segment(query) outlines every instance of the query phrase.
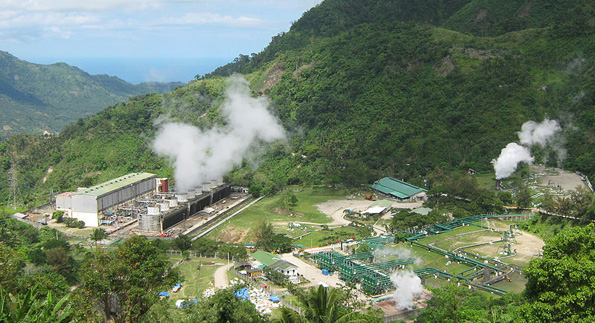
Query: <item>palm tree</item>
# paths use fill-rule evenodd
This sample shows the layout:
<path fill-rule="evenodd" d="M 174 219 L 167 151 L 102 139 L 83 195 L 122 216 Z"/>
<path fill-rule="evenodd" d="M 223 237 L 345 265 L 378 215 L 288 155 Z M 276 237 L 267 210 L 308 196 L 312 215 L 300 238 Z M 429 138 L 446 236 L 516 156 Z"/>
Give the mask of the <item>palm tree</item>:
<path fill-rule="evenodd" d="M 371 322 L 380 322 L 379 318 L 353 311 L 345 305 L 350 295 L 342 290 L 333 288 L 326 288 L 321 285 L 317 287 L 312 287 L 302 294 L 298 295 L 298 300 L 305 313 L 301 316 L 295 312 L 285 307 L 281 308 L 281 318 L 277 321 L 280 323 L 348 323 Z"/>
<path fill-rule="evenodd" d="M 106 238 L 107 236 L 107 234 L 105 230 L 103 229 L 97 228 L 93 230 L 90 236 L 90 239 L 94 241 L 95 241 L 96 249 L 98 249 L 98 241 L 100 241 Z"/>

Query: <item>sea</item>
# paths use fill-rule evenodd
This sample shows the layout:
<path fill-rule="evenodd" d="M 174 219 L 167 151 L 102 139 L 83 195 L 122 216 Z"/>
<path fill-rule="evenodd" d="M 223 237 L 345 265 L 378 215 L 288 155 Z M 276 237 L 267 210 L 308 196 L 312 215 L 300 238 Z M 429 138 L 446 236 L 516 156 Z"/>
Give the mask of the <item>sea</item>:
<path fill-rule="evenodd" d="M 105 74 L 118 77 L 130 83 L 137 84 L 143 82 L 187 82 L 194 79 L 199 75 L 201 76 L 211 72 L 217 68 L 233 61 L 233 57 L 199 58 L 90 58 L 73 57 L 69 58 L 39 58 L 34 60 L 35 63 L 42 64 L 49 64 L 62 62 L 72 66 L 75 66 L 91 75 L 100 74 Z"/>

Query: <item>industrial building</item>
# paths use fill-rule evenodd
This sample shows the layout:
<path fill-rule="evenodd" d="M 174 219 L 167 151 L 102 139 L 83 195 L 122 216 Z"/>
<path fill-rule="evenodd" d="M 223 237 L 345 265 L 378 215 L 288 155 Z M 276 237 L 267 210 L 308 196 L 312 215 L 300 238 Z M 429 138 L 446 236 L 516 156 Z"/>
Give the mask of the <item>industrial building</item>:
<path fill-rule="evenodd" d="M 144 195 L 155 192 L 157 185 L 156 175 L 148 173 L 132 173 L 91 187 L 82 189 L 76 192 L 69 192 L 58 195 L 56 199 L 56 209 L 64 211 L 71 217 L 84 221 L 85 225 L 91 227 L 98 227 L 100 223 L 100 213 L 121 204 Z"/>
<path fill-rule="evenodd" d="M 374 183 L 371 187 L 373 189 L 388 196 L 393 197 L 400 201 L 418 201 L 427 199 L 426 190 L 405 182 L 389 177 L 384 177 Z"/>
<path fill-rule="evenodd" d="M 139 223 L 138 227 L 140 231 L 145 232 L 162 233 L 171 227 L 197 213 L 204 210 L 209 206 L 229 196 L 231 192 L 231 185 L 214 181 L 204 183 L 185 193 L 176 193 L 176 194 L 164 192 L 157 197 L 144 201 L 139 201 L 134 209 L 136 213 L 135 216 L 139 219 Z"/>

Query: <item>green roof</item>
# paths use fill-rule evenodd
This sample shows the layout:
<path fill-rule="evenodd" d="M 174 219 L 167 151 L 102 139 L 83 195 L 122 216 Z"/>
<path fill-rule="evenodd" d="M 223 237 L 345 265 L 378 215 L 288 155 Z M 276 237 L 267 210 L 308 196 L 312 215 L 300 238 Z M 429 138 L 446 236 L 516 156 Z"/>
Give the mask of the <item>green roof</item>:
<path fill-rule="evenodd" d="M 260 250 L 259 250 L 250 255 L 252 256 L 251 257 L 265 266 L 269 266 L 273 264 L 278 261 L 278 258 L 274 255 L 268 252 Z"/>
<path fill-rule="evenodd" d="M 117 190 L 131 185 L 150 178 L 155 177 L 155 174 L 147 173 L 131 173 L 103 183 L 90 187 L 74 193 L 73 195 L 89 195 L 98 197 Z"/>
<path fill-rule="evenodd" d="M 385 194 L 394 196 L 398 198 L 405 199 L 410 197 L 416 194 L 426 190 L 405 182 L 390 177 L 386 177 L 377 181 L 370 187 Z"/>

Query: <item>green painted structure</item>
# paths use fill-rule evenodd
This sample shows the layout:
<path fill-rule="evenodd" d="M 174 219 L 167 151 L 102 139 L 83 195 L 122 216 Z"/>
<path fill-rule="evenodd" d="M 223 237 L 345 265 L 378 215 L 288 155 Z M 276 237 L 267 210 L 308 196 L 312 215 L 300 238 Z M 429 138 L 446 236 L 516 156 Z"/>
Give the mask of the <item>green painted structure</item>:
<path fill-rule="evenodd" d="M 373 184 L 371 188 L 380 192 L 384 194 L 398 198 L 403 200 L 408 199 L 419 193 L 428 191 L 427 190 L 405 182 L 389 177 L 384 177 Z"/>

